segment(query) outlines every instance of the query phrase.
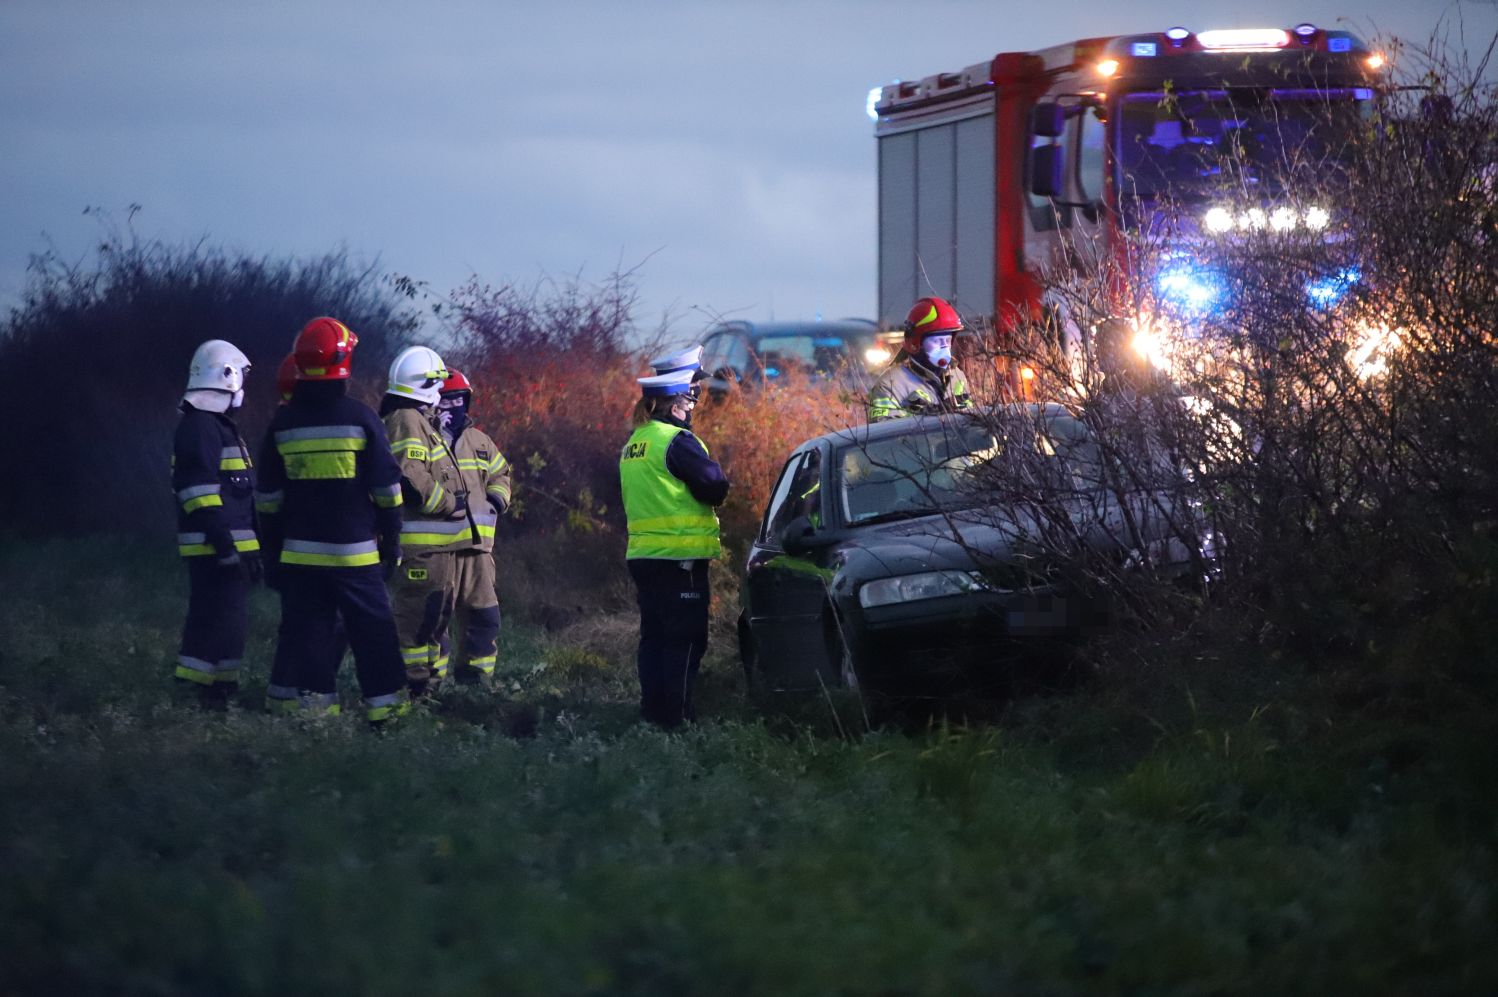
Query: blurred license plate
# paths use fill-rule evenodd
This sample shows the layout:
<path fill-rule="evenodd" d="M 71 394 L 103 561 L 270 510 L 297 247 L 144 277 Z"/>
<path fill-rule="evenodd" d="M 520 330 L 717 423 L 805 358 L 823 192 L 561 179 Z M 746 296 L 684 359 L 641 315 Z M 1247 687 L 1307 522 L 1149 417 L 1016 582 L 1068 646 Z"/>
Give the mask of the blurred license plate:
<path fill-rule="evenodd" d="M 1033 596 L 1026 598 L 1020 608 L 1011 609 L 1008 613 L 1008 627 L 1011 632 L 1030 630 L 1053 630 L 1065 628 L 1067 621 L 1067 608 L 1064 598 L 1049 596 Z"/>

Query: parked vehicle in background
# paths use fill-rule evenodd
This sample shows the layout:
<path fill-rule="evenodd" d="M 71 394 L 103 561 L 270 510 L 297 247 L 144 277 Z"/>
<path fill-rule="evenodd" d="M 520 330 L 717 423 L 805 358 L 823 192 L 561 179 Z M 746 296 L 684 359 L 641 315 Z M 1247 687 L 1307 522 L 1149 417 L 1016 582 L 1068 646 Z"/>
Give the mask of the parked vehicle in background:
<path fill-rule="evenodd" d="M 749 322 L 736 320 L 717 324 L 704 335 L 702 366 L 713 378 L 708 382 L 710 391 L 724 391 L 735 385 L 755 386 L 772 382 L 793 371 L 816 377 L 847 377 L 853 386 L 866 387 L 872 374 L 883 368 L 898 347 L 898 340 L 880 332 L 875 323 L 864 318 L 824 321 Z"/>
<path fill-rule="evenodd" d="M 769 689 L 939 684 L 948 679 L 1004 682 L 1019 656 L 1077 637 L 1106 620 L 1105 609 L 1065 580 L 1063 567 L 1047 558 L 1037 508 L 1068 517 L 1079 543 L 1123 563 L 1144 545 L 1157 563 L 1190 564 L 1197 538 L 1182 535 L 1175 491 L 1117 490 L 1104 470 L 1104 456 L 1086 425 L 1059 405 L 1016 404 L 974 417 L 959 415 L 902 418 L 822 435 L 798 446 L 784 465 L 746 564 L 740 591 L 739 649 L 750 684 Z M 1001 459 L 1029 461 L 1038 488 L 1011 509 L 999 506 L 983 475 L 1008 472 Z"/>

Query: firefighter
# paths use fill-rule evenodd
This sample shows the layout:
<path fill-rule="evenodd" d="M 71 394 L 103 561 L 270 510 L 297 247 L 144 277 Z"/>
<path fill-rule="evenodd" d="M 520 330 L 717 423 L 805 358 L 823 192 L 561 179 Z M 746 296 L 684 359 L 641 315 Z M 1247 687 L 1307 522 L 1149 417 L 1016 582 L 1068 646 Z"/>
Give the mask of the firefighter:
<path fill-rule="evenodd" d="M 695 363 L 673 372 L 637 379 L 643 391 L 634 413 L 635 430 L 620 454 L 621 487 L 628 526 L 627 566 L 637 588 L 641 625 L 637 664 L 641 689 L 641 713 L 643 720 L 669 730 L 694 717 L 692 691 L 708 637 L 709 599 L 708 564 L 720 552 L 719 529 L 715 507 L 721 505 L 730 489 L 727 477 L 689 427 L 697 399 L 700 370 Z"/>
<path fill-rule="evenodd" d="M 199 345 L 191 360 L 187 387 L 180 403 L 181 418 L 175 431 L 171 478 L 177 501 L 179 553 L 185 558 L 189 577 L 189 598 L 174 679 L 196 687 L 205 706 L 226 706 L 236 689 L 247 635 L 248 589 L 261 579 L 260 547 L 255 529 L 253 504 L 254 476 L 249 453 L 230 414 L 243 402 L 245 376 L 251 365 L 243 353 L 227 341 L 211 340 Z"/>
<path fill-rule="evenodd" d="M 321 712 L 338 713 L 335 651 L 339 618 L 346 631 L 370 723 L 378 725 L 393 719 L 406 709 L 405 683 L 396 628 L 385 580 L 399 562 L 402 492 L 399 468 L 384 444 L 385 430 L 372 409 L 346 396 L 356 335 L 336 318 L 320 317 L 309 322 L 296 337 L 294 353 L 297 375 L 291 400 L 276 411 L 260 451 L 261 477 L 255 499 L 267 552 L 268 580 L 281 596 L 281 619 L 268 696 L 272 700 L 295 701 L 298 697 Z"/>
<path fill-rule="evenodd" d="M 295 713 L 299 711 L 336 716 L 341 710 L 336 697 L 307 691 L 297 676 L 295 685 L 290 675 L 282 674 L 284 685 L 272 681 L 267 690 L 266 710 L 273 713 Z M 289 353 L 279 364 L 276 374 L 276 389 L 282 406 L 290 402 L 294 393 L 298 376 L 295 353 Z M 347 635 L 340 616 L 335 621 L 335 629 L 330 653 L 331 669 L 335 675 L 348 649 Z"/>
<path fill-rule="evenodd" d="M 495 584 L 494 540 L 498 519 L 509 507 L 511 495 L 511 467 L 492 439 L 471 422 L 472 385 L 462 372 L 451 368 L 447 379 L 442 383 L 437 422 L 452 461 L 456 463 L 462 480 L 461 491 L 467 494 L 472 530 L 472 539 L 454 545 L 454 618 L 461 635 L 463 660 L 453 666 L 456 679 L 475 679 L 492 688 L 497 658 L 497 639 L 502 619 Z M 447 629 L 441 631 L 442 658 L 447 658 Z"/>
<path fill-rule="evenodd" d="M 952 350 L 954 337 L 964 326 L 951 304 L 940 298 L 926 297 L 916 301 L 903 325 L 904 335 L 902 355 L 883 372 L 868 397 L 867 417 L 870 422 L 903 416 L 964 410 L 973 405 L 966 377 L 953 361 Z"/>
<path fill-rule="evenodd" d="M 438 689 L 446 675 L 448 662 L 442 640 L 453 610 L 454 550 L 473 543 L 476 527 L 471 518 L 458 470 L 436 425 L 436 407 L 448 372 L 441 357 L 429 347 L 415 346 L 403 350 L 390 365 L 387 391 L 380 407 L 390 450 L 399 465 L 404 500 L 401 542 L 404 558 L 393 580 L 391 596 L 400 633 L 401 652 L 411 693 L 418 697 Z"/>

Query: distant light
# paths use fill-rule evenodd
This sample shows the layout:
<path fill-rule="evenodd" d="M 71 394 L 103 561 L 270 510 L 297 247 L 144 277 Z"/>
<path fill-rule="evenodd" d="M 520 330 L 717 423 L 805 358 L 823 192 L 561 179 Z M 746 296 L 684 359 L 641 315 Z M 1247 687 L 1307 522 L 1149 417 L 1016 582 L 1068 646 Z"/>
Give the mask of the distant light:
<path fill-rule="evenodd" d="M 1271 228 L 1276 231 L 1284 231 L 1295 227 L 1297 220 L 1295 211 L 1287 206 L 1282 205 L 1274 209 L 1269 216 L 1269 223 Z"/>
<path fill-rule="evenodd" d="M 1204 224 L 1210 232 L 1224 232 L 1232 229 L 1234 225 L 1234 220 L 1230 211 L 1224 207 L 1218 206 L 1210 209 L 1204 217 Z"/>
<path fill-rule="evenodd" d="M 1037 375 L 1033 367 L 1023 365 L 1020 369 L 1020 376 L 1023 381 L 1034 381 Z"/>
<path fill-rule="evenodd" d="M 1361 271 L 1355 267 L 1349 267 L 1341 270 L 1333 276 L 1310 281 L 1306 286 L 1306 294 L 1314 306 L 1325 308 L 1334 305 L 1346 295 L 1353 285 L 1361 280 Z"/>
<path fill-rule="evenodd" d="M 871 120 L 878 121 L 878 116 L 877 105 L 882 95 L 883 86 L 876 86 L 869 90 L 866 101 L 866 112 Z"/>
<path fill-rule="evenodd" d="M 1191 33 L 1187 28 L 1178 26 L 1168 29 L 1165 33 L 1166 37 L 1170 40 L 1174 47 L 1179 47 L 1190 37 Z"/>
<path fill-rule="evenodd" d="M 1119 62 L 1113 59 L 1101 60 L 1095 67 L 1100 76 L 1111 77 L 1116 73 L 1119 67 Z"/>
<path fill-rule="evenodd" d="M 1366 58 L 1365 63 L 1370 70 L 1379 70 L 1385 63 L 1385 57 L 1380 53 L 1374 53 Z"/>
<path fill-rule="evenodd" d="M 1238 218 L 1238 225 L 1240 229 L 1249 230 L 1262 230 L 1267 223 L 1267 216 L 1261 208 L 1251 208 Z"/>
<path fill-rule="evenodd" d="M 1327 43 L 1328 51 L 1341 53 L 1351 51 L 1352 41 L 1349 37 L 1343 36 L 1329 38 Z"/>
<path fill-rule="evenodd" d="M 1182 266 L 1167 270 L 1159 274 L 1156 280 L 1156 287 L 1163 298 L 1177 305 L 1193 310 L 1205 310 L 1212 306 L 1220 295 L 1219 278 L 1213 272 Z"/>
<path fill-rule="evenodd" d="M 866 364 L 872 367 L 887 363 L 891 358 L 892 354 L 887 348 L 880 346 L 873 346 L 866 349 L 864 355 Z"/>
<path fill-rule="evenodd" d="M 1290 41 L 1288 33 L 1282 29 L 1272 28 L 1258 29 L 1217 29 L 1201 32 L 1197 36 L 1199 43 L 1205 48 L 1212 50 L 1245 50 L 1283 48 Z"/>
<path fill-rule="evenodd" d="M 1130 50 L 1130 54 L 1135 57 L 1155 57 L 1157 54 L 1157 44 L 1154 42 L 1132 42 Z"/>
<path fill-rule="evenodd" d="M 1314 24 L 1308 23 L 1302 23 L 1295 26 L 1293 30 L 1296 35 L 1304 39 L 1308 39 L 1316 33 L 1318 29 Z"/>
<path fill-rule="evenodd" d="M 1370 88 L 1356 88 L 1354 91 L 1354 96 L 1356 100 L 1371 100 L 1373 97 L 1373 90 Z"/>
<path fill-rule="evenodd" d="M 1327 210 L 1318 206 L 1312 206 L 1307 209 L 1304 216 L 1307 227 L 1313 230 L 1319 230 L 1325 228 L 1329 222 L 1330 216 Z"/>

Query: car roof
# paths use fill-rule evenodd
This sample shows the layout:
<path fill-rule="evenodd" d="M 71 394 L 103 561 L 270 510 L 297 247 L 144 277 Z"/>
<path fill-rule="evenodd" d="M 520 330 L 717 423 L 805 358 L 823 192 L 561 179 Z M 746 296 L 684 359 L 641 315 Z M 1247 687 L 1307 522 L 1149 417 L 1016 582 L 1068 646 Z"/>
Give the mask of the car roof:
<path fill-rule="evenodd" d="M 806 335 L 844 338 L 852 336 L 867 336 L 877 332 L 877 325 L 872 320 L 855 318 L 832 320 L 818 320 L 755 322 L 736 320 L 720 323 L 710 328 L 703 334 L 705 338 L 722 333 L 738 333 L 757 340 L 768 336 Z"/>
<path fill-rule="evenodd" d="M 972 421 L 973 417 L 968 414 L 901 417 L 832 431 L 804 441 L 792 452 L 802 452 L 826 443 L 834 447 L 857 445 L 927 432 L 944 425 Z M 1074 416 L 1065 406 L 1054 402 L 1040 403 L 1016 403 L 997 405 L 987 410 L 1002 418 L 1006 415 L 1031 420 L 1052 419 L 1074 420 Z"/>

